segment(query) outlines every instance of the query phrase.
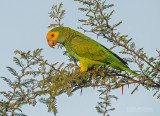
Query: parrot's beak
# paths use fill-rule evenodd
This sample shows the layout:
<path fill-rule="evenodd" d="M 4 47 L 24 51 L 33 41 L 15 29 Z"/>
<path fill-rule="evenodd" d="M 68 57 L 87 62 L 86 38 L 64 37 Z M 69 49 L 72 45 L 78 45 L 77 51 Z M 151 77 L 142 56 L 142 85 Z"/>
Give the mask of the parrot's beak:
<path fill-rule="evenodd" d="M 46 40 L 48 41 L 48 45 L 52 48 L 55 48 L 52 46 L 54 46 L 58 43 L 56 41 L 50 40 Z"/>

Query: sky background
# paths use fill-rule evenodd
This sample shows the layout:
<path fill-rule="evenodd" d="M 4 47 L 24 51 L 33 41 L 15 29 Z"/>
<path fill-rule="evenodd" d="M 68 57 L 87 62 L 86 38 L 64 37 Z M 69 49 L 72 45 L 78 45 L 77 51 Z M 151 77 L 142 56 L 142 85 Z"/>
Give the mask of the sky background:
<path fill-rule="evenodd" d="M 46 35 L 49 30 L 48 27 L 53 21 L 48 14 L 53 4 L 58 4 L 61 2 L 63 2 L 66 13 L 64 20 L 64 26 L 67 26 L 79 31 L 82 32 L 82 30 L 78 30 L 77 27 L 80 26 L 78 19 L 84 18 L 84 14 L 77 9 L 81 6 L 79 3 L 72 0 L 0 0 L 0 63 L 0 76 L 4 76 L 9 77 L 9 73 L 5 67 L 10 66 L 15 67 L 15 64 L 13 62 L 14 53 L 13 53 L 16 49 L 24 51 L 34 50 L 38 48 L 44 48 L 42 55 L 51 62 L 63 62 L 67 63 L 68 61 L 66 56 L 63 56 L 63 49 L 51 49 L 48 45 L 46 41 Z M 160 0 L 116 0 L 112 1 L 108 0 L 107 1 L 116 5 L 112 8 L 116 11 L 112 18 L 112 22 L 116 23 L 116 22 L 120 21 L 124 22 L 118 28 L 121 33 L 129 35 L 133 40 L 136 43 L 137 49 L 143 47 L 148 56 L 157 56 L 156 48 L 160 50 L 160 36 L 159 38 L 160 30 Z M 112 116 L 122 115 L 125 116 L 159 116 L 160 112 L 160 100 L 153 96 L 154 92 L 152 91 L 148 91 L 141 87 L 132 95 L 130 94 L 134 87 L 133 86 L 128 89 L 126 86 L 124 89 L 124 94 L 121 93 L 121 88 L 111 92 L 111 94 L 115 95 L 119 98 L 118 101 L 113 101 L 111 105 L 117 109 L 109 114 Z M 86 89 L 83 89 L 83 93 L 81 97 L 80 90 L 76 92 L 70 97 L 64 94 L 57 97 L 57 102 L 58 112 L 57 116 L 99 116 L 95 109 L 95 107 L 97 104 L 99 96 L 96 90 L 97 89 L 90 88 Z M 42 116 L 46 115 L 49 116 L 53 116 L 53 114 L 47 112 L 47 107 L 43 104 L 39 103 L 34 107 L 27 105 L 22 107 L 23 112 L 29 116 L 33 116 L 37 115 Z M 97 39 L 95 35 L 88 33 L 84 33 L 88 36 L 92 38 L 101 43 L 107 47 L 110 47 L 111 44 L 105 41 L 106 40 Z M 0 79 L 0 90 L 8 90 L 6 84 Z M 113 51 L 120 56 L 117 51 Z M 130 67 L 134 68 L 133 66 Z"/>

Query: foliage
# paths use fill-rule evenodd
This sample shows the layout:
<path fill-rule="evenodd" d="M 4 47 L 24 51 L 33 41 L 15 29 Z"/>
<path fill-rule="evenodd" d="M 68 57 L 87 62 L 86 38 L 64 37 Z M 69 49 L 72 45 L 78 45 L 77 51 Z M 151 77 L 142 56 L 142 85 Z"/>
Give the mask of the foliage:
<path fill-rule="evenodd" d="M 129 63 L 133 63 L 137 65 L 138 67 L 137 72 L 139 72 L 142 77 L 141 78 L 135 77 L 132 79 L 136 79 L 148 89 L 152 87 L 155 87 L 156 90 L 159 91 L 160 84 L 159 75 L 160 69 L 159 71 L 160 65 L 160 55 L 158 50 L 157 49 L 158 55 L 157 57 L 151 57 L 147 56 L 143 49 L 144 48 L 137 49 L 136 51 L 136 47 L 134 42 L 132 42 L 132 38 L 128 39 L 127 37 L 129 36 L 125 35 L 122 35 L 118 32 L 117 31 L 116 27 L 120 25 L 122 23 L 121 21 L 115 24 L 111 25 L 109 24 L 111 19 L 111 17 L 114 12 L 114 10 L 108 13 L 104 12 L 108 10 L 105 10 L 115 5 L 111 4 L 106 5 L 106 1 L 98 0 L 87 0 L 89 1 L 81 0 L 74 0 L 84 4 L 85 6 L 84 8 L 80 8 L 78 9 L 86 13 L 86 15 L 87 19 L 83 19 L 79 20 L 82 24 L 84 26 L 82 27 L 87 26 L 86 28 L 89 29 L 88 27 L 92 28 L 89 30 L 83 29 L 85 28 L 80 27 L 80 29 L 84 30 L 84 32 L 91 32 L 97 35 L 97 37 L 101 37 L 112 43 L 113 45 L 112 49 L 116 47 L 120 47 L 123 49 L 119 52 L 122 54 L 126 54 L 129 57 L 124 59 Z M 146 83 L 147 83 L 147 85 L 143 84 Z M 128 81 L 126 80 L 125 80 L 126 82 Z"/>
<path fill-rule="evenodd" d="M 24 116 L 21 107 L 27 104 L 35 106 L 38 101 L 45 104 L 48 108 L 48 112 L 53 112 L 55 115 L 57 112 L 56 103 L 56 99 L 58 95 L 65 94 L 71 96 L 76 90 L 88 87 L 99 87 L 100 97 L 100 101 L 96 107 L 97 111 L 104 116 L 109 115 L 108 112 L 113 110 L 116 108 L 111 108 L 111 99 L 113 98 L 117 100 L 117 97 L 113 95 L 110 95 L 110 91 L 121 87 L 123 92 L 123 86 L 133 84 L 137 85 L 133 90 L 132 94 L 138 89 L 139 85 L 143 86 L 148 90 L 155 90 L 155 94 L 159 99 L 160 77 L 159 73 L 160 71 L 160 51 L 157 50 L 158 56 L 156 57 L 150 57 L 146 55 L 142 48 L 136 50 L 135 44 L 132 39 L 128 39 L 127 35 L 121 35 L 116 28 L 123 22 L 119 22 L 116 24 L 111 25 L 110 23 L 111 17 L 114 12 L 115 11 L 107 12 L 109 8 L 113 7 L 113 4 L 106 5 L 106 1 L 98 0 L 74 0 L 78 1 L 84 5 L 84 8 L 79 8 L 79 10 L 86 13 L 86 19 L 82 19 L 78 20 L 82 23 L 82 27 L 79 28 L 82 29 L 86 32 L 91 32 L 97 35 L 97 37 L 101 37 L 112 43 L 113 45 L 112 49 L 116 47 L 121 47 L 122 49 L 121 54 L 127 54 L 129 57 L 124 59 L 129 63 L 135 63 L 138 67 L 137 71 L 142 77 L 136 77 L 126 72 L 114 69 L 108 66 L 104 66 L 94 67 L 91 72 L 85 72 L 81 73 L 77 64 L 77 61 L 66 52 L 63 54 L 69 56 L 70 60 L 69 64 L 64 65 L 64 63 L 50 63 L 41 55 L 42 49 L 37 49 L 32 52 L 30 51 L 24 52 L 16 49 L 15 54 L 20 56 L 18 57 L 14 57 L 13 60 L 19 68 L 18 67 L 19 71 L 11 67 L 7 67 L 8 71 L 12 74 L 12 78 L 1 77 L 8 85 L 12 89 L 9 91 L 1 91 L 0 94 L 6 98 L 0 101 L 0 115 L 4 116 L 9 115 L 20 115 Z M 63 18 L 66 10 L 62 10 L 62 2 L 59 6 L 53 5 L 50 13 L 50 17 L 54 19 L 56 23 L 50 25 L 49 27 L 62 26 L 61 21 Z M 91 30 L 86 30 L 84 27 L 88 29 L 91 28 Z"/>
<path fill-rule="evenodd" d="M 65 14 L 65 10 L 62 10 L 63 3 L 61 2 L 59 6 L 55 5 L 52 6 L 51 12 L 49 12 L 50 17 L 54 19 L 56 23 L 52 24 L 49 26 L 47 27 L 52 28 L 58 26 L 63 26 L 63 22 L 61 25 L 61 20 L 63 19 Z"/>
<path fill-rule="evenodd" d="M 115 110 L 115 108 L 110 108 L 110 109 L 107 107 L 111 107 L 111 98 L 113 98 L 117 100 L 118 98 L 114 95 L 107 95 L 107 94 L 106 92 L 105 97 L 100 97 L 100 100 L 103 100 L 97 104 L 99 105 L 97 106 L 96 107 L 97 112 L 103 115 L 104 116 L 109 116 L 108 112 L 111 111 Z M 98 91 L 102 92 L 104 91 L 100 90 Z"/>

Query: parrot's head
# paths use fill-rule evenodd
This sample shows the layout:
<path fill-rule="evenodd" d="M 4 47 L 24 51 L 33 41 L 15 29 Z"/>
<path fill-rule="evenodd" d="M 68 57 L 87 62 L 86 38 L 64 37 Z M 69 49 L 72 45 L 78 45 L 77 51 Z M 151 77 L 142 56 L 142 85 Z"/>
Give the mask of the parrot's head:
<path fill-rule="evenodd" d="M 66 38 L 62 35 L 64 35 L 62 31 L 62 27 L 58 27 L 54 28 L 47 33 L 47 38 L 46 36 L 48 44 L 51 48 L 55 48 L 52 46 L 54 46 L 58 43 L 59 43 L 63 44 L 65 39 Z"/>

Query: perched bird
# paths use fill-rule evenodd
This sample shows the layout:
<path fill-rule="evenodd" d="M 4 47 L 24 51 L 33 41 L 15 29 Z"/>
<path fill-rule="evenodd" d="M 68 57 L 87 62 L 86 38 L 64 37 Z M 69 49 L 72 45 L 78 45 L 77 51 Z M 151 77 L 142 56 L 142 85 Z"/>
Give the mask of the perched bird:
<path fill-rule="evenodd" d="M 47 33 L 47 37 L 48 45 L 53 48 L 57 43 L 59 43 L 63 44 L 69 54 L 74 57 L 78 60 L 80 61 L 80 71 L 82 72 L 86 71 L 90 68 L 91 68 L 95 65 L 108 65 L 116 69 L 123 70 L 128 72 L 136 76 L 140 77 L 140 75 L 133 71 L 128 67 L 126 62 L 113 52 L 108 49 L 99 43 L 83 34 L 68 27 L 58 27 L 54 28 Z"/>

